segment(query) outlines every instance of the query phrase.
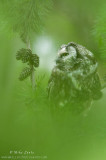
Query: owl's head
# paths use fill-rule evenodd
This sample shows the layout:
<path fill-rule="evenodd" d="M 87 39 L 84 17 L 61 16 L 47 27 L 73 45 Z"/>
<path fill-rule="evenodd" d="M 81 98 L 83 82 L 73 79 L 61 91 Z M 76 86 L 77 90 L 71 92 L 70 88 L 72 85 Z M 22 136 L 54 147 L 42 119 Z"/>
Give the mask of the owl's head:
<path fill-rule="evenodd" d="M 77 44 L 73 42 L 69 42 L 71 43 L 68 43 L 68 45 L 62 45 L 59 50 L 58 53 L 57 60 L 56 58 L 56 63 L 58 66 L 63 68 L 69 66 L 67 65 L 71 65 L 73 62 L 74 61 L 76 60 L 78 52 L 77 49 Z"/>

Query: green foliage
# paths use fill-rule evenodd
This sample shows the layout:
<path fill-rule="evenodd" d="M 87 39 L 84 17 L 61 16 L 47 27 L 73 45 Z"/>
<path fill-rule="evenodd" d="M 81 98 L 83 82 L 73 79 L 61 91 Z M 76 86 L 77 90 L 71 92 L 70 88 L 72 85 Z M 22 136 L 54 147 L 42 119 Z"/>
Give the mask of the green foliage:
<path fill-rule="evenodd" d="M 103 79 L 106 83 L 106 73 L 103 78 Z"/>
<path fill-rule="evenodd" d="M 106 89 L 103 90 L 103 97 L 101 100 L 93 102 L 93 106 L 90 110 L 86 117 L 79 115 L 75 116 L 71 114 L 69 110 L 66 112 L 62 112 L 61 109 L 54 113 L 51 109 L 54 103 L 50 104 L 45 100 L 46 94 L 46 90 L 47 82 L 50 76 L 50 71 L 43 66 L 43 71 L 40 66 L 40 68 L 36 70 L 36 74 L 35 78 L 36 82 L 36 90 L 32 90 L 30 80 L 29 78 L 21 83 L 17 78 L 17 75 L 20 71 L 21 65 L 14 60 L 14 53 L 20 48 L 24 48 L 23 43 L 16 39 L 11 39 L 7 37 L 10 36 L 10 29 L 12 29 L 12 26 L 9 21 L 7 11 L 3 11 L 3 16 L 7 14 L 6 19 L 2 17 L 3 21 L 0 20 L 0 27 L 6 27 L 6 35 L 3 29 L 2 36 L 0 33 L 0 76 L 1 74 L 0 82 L 1 86 L 0 87 L 1 94 L 0 95 L 0 155 L 9 155 L 10 150 L 34 151 L 36 158 L 37 155 L 46 156 L 47 154 L 48 160 L 106 160 L 106 140 Z M 82 0 L 77 0 L 73 1 L 69 0 L 55 0 L 55 10 L 50 17 L 50 22 L 47 26 L 47 35 L 50 35 L 51 40 L 55 42 L 54 48 L 59 48 L 60 44 L 63 44 L 72 41 L 79 42 L 87 47 L 96 53 L 98 50 L 96 46 L 94 46 L 94 41 L 90 35 L 90 30 L 94 22 L 95 14 L 99 14 L 96 9 L 106 0 L 97 1 L 97 0 L 88 1 Z M 16 0 L 0 0 L 0 13 L 2 8 L 1 3 L 10 3 L 10 8 Z M 50 51 L 50 55 L 45 57 L 51 56 L 52 61 L 55 59 Z M 100 64 L 100 73 L 103 69 Z M 20 4 L 24 0 L 18 0 Z M 41 0 L 46 3 L 48 0 Z M 25 65 L 29 62 L 22 64 Z M 44 58 L 44 64 L 46 63 Z M 44 78 L 44 73 L 46 73 Z"/>
<path fill-rule="evenodd" d="M 1 26 L 7 29 L 8 27 L 10 33 L 10 29 L 14 31 L 19 34 L 20 38 L 27 44 L 27 48 L 30 48 L 30 42 L 34 33 L 36 34 L 40 31 L 42 30 L 46 16 L 48 15 L 48 12 L 52 5 L 52 0 L 45 0 L 47 1 L 41 0 L 20 0 L 22 1 L 16 0 L 4 0 L 6 1 L 1 0 L 0 3 L 0 18 Z M 20 80 L 24 80 L 26 78 L 31 74 L 32 86 L 34 86 L 34 67 L 38 67 L 39 65 L 39 58 L 36 54 L 32 54 L 32 51 L 29 49 L 21 49 L 21 50 L 17 52 L 16 59 L 18 60 L 22 60 L 23 63 L 27 63 L 27 66 L 28 64 L 30 68 L 25 68 L 22 72 L 19 78 Z"/>
<path fill-rule="evenodd" d="M 42 29 L 43 25 L 45 19 L 48 14 L 48 10 L 50 9 L 52 5 L 52 1 L 50 0 L 45 0 L 47 1 L 41 0 L 20 0 L 22 1 L 16 0 L 1 0 L 0 3 L 0 9 L 1 21 L 1 25 L 5 25 L 3 26 L 7 29 L 8 27 L 19 34 L 23 41 L 25 42 L 28 40 L 26 39 L 31 39 L 31 35 L 34 33 L 38 33 Z"/>
<path fill-rule="evenodd" d="M 32 73 L 34 68 L 39 66 L 39 56 L 38 58 L 37 54 L 32 54 L 32 51 L 29 49 L 25 49 L 23 48 L 21 49 L 17 52 L 16 57 L 17 60 L 21 60 L 23 63 L 27 63 L 27 64 L 29 67 L 24 68 L 20 75 L 19 79 L 22 81 L 23 80 L 30 76 Z"/>
<path fill-rule="evenodd" d="M 106 60 L 106 4 L 102 6 L 101 9 L 100 13 L 97 18 L 94 28 L 94 30 L 93 30 L 97 43 L 101 53 L 101 55 L 100 55 L 103 60 Z"/>

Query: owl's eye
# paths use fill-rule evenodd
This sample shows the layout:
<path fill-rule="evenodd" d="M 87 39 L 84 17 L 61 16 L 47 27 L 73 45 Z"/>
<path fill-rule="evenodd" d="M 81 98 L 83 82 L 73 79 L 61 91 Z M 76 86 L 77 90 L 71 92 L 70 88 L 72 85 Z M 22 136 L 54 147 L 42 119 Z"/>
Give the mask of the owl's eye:
<path fill-rule="evenodd" d="M 61 58 L 66 56 L 70 54 L 68 53 L 62 53 L 60 57 L 61 57 Z"/>
<path fill-rule="evenodd" d="M 61 49 L 67 46 L 64 44 L 59 48 Z"/>

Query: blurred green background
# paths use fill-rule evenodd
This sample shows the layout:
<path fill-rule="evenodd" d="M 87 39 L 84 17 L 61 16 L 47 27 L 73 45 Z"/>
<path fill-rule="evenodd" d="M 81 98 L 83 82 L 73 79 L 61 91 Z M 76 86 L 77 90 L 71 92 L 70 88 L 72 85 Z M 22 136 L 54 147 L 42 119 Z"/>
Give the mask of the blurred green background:
<path fill-rule="evenodd" d="M 91 109 L 86 117 L 79 115 L 75 116 L 70 113 L 64 113 L 61 115 L 56 114 L 55 116 L 51 114 L 50 107 L 45 99 L 47 83 L 52 69 L 54 65 L 57 52 L 61 44 L 66 44 L 71 41 L 74 41 L 85 46 L 94 53 L 99 63 L 98 71 L 102 79 L 106 69 L 103 58 L 100 57 L 103 51 L 105 55 L 106 50 L 104 49 L 105 35 L 106 22 L 104 19 L 106 19 L 106 4 L 105 0 L 91 0 L 93 1 L 85 0 L 73 0 L 75 1 L 67 0 L 53 0 L 53 8 L 49 14 L 45 21 L 45 30 L 40 34 L 33 38 L 31 44 L 34 52 L 38 54 L 40 58 L 40 66 L 36 73 L 36 79 L 38 86 L 36 92 L 32 90 L 29 78 L 23 82 L 18 81 L 19 74 L 24 65 L 17 61 L 16 60 L 16 51 L 25 46 L 19 37 L 13 34 L 7 29 L 2 29 L 2 24 L 0 27 L 0 94 L 0 157 L 10 155 L 10 151 L 33 151 L 34 155 L 47 156 L 49 160 L 102 160 L 106 160 L 106 89 L 103 90 L 103 96 L 101 100 L 94 102 Z M 101 41 L 101 33 L 104 35 Z M 104 23 L 98 23 L 103 21 Z"/>

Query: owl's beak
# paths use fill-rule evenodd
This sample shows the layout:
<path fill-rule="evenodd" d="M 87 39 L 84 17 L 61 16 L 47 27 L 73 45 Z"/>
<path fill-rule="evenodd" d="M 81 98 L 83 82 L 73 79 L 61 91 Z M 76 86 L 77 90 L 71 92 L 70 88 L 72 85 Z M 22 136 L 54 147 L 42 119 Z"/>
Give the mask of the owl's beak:
<path fill-rule="evenodd" d="M 64 53 L 67 53 L 67 48 L 65 47 L 61 49 L 60 49 L 58 53 L 58 56 L 60 56 Z"/>

